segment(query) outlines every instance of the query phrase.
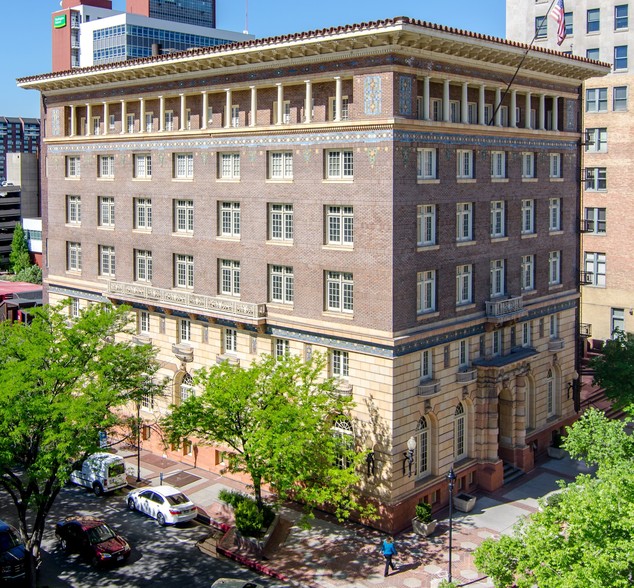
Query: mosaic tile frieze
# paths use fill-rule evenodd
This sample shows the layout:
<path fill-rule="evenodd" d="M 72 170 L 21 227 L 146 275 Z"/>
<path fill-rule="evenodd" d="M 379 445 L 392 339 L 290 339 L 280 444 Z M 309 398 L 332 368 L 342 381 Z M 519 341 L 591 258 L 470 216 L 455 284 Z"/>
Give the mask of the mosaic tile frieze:
<path fill-rule="evenodd" d="M 380 115 L 382 111 L 381 105 L 382 99 L 382 80 L 380 76 L 376 75 L 364 77 L 364 115 Z"/>
<path fill-rule="evenodd" d="M 62 108 L 55 108 L 50 111 L 51 121 L 51 134 L 54 136 L 61 136 L 62 132 L 61 131 L 61 116 L 60 111 L 62 111 Z"/>
<path fill-rule="evenodd" d="M 400 115 L 407 116 L 411 116 L 413 109 L 412 103 L 413 99 L 413 94 L 412 90 L 413 86 L 413 79 L 409 76 L 400 75 L 398 79 L 398 111 Z"/>

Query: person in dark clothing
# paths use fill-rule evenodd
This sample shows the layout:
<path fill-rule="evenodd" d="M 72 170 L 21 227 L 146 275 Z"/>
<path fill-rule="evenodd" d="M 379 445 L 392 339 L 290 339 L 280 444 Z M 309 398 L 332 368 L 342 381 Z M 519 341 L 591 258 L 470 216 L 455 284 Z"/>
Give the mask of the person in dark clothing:
<path fill-rule="evenodd" d="M 397 570 L 391 558 L 397 554 L 395 546 L 392 537 L 388 537 L 382 542 L 382 547 L 383 555 L 385 559 L 385 567 L 384 576 L 387 577 L 389 572 L 390 566 L 393 570 Z"/>

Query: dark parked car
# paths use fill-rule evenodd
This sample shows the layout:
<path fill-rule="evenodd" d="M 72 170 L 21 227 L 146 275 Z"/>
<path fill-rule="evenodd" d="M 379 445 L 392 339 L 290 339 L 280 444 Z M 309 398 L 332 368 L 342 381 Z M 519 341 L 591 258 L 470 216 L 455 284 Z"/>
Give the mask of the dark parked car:
<path fill-rule="evenodd" d="M 115 532 L 108 524 L 103 521 L 88 517 L 69 517 L 57 523 L 55 533 L 63 549 L 68 553 L 76 552 L 86 558 L 95 566 L 122 563 L 127 560 L 131 552 L 130 546 L 126 540 Z"/>
<path fill-rule="evenodd" d="M 24 578 L 25 574 L 25 568 L 26 550 L 16 530 L 10 525 L 0 519 L 0 582 L 9 582 L 18 581 Z"/>

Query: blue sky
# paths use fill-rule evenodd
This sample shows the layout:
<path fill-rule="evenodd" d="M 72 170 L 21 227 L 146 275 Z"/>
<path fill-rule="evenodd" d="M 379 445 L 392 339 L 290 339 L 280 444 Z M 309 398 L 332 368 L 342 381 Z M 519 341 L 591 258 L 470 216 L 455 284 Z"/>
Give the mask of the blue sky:
<path fill-rule="evenodd" d="M 316 5 L 303 0 L 248 0 L 248 31 L 257 37 L 266 37 L 400 16 L 405 16 L 500 37 L 505 35 L 505 0 L 393 0 L 386 2 L 378 0 L 349 1 L 333 0 L 319 0 Z M 16 78 L 49 72 L 51 68 L 51 13 L 60 8 L 59 0 L 4 0 L 2 12 L 4 25 L 0 37 L 0 53 L 2 60 L 0 71 L 0 115 L 39 117 L 39 92 L 18 89 L 15 83 Z M 246 0 L 217 0 L 217 26 L 222 29 L 240 31 L 245 27 Z M 125 0 L 113 0 L 113 9 L 125 10 Z"/>

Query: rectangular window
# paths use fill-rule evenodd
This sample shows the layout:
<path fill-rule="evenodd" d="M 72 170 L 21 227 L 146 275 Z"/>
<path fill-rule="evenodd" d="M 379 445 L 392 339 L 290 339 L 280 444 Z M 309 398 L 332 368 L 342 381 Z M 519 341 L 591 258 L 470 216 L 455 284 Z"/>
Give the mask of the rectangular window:
<path fill-rule="evenodd" d="M 194 285 L 194 261 L 193 256 L 189 255 L 175 254 L 175 264 L 176 276 L 175 283 L 176 287 L 183 288 L 193 289 Z"/>
<path fill-rule="evenodd" d="M 274 338 L 274 357 L 277 359 L 283 358 L 285 356 L 290 354 L 290 342 L 288 339 Z"/>
<path fill-rule="evenodd" d="M 235 128 L 239 127 L 240 125 L 240 116 L 239 105 L 232 105 L 231 108 L 231 126 Z"/>
<path fill-rule="evenodd" d="M 148 134 L 149 133 L 153 132 L 154 128 L 153 127 L 153 113 L 149 112 L 148 111 L 145 115 L 145 130 Z"/>
<path fill-rule="evenodd" d="M 607 191 L 607 169 L 604 167 L 597 167 L 595 168 L 586 168 L 585 173 L 586 171 L 585 189 L 588 191 Z"/>
<path fill-rule="evenodd" d="M 353 313 L 353 295 L 354 285 L 352 273 L 344 272 L 326 271 L 326 310 L 347 313 Z"/>
<path fill-rule="evenodd" d="M 293 268 L 288 266 L 272 265 L 269 268 L 270 301 L 283 304 L 293 304 L 294 300 L 294 279 Z"/>
<path fill-rule="evenodd" d="M 353 150 L 326 150 L 326 179 L 352 179 L 354 170 L 353 161 Z"/>
<path fill-rule="evenodd" d="M 98 155 L 98 177 L 103 178 L 114 178 L 114 156 L 110 155 Z"/>
<path fill-rule="evenodd" d="M 549 254 L 549 285 L 556 285 L 561 284 L 561 251 L 551 251 Z"/>
<path fill-rule="evenodd" d="M 99 196 L 99 227 L 114 227 L 115 223 L 115 204 L 114 197 L 109 197 Z"/>
<path fill-rule="evenodd" d="M 417 245 L 420 247 L 435 245 L 436 243 L 436 204 L 427 204 L 417 206 Z"/>
<path fill-rule="evenodd" d="M 585 150 L 588 152 L 607 152 L 607 128 L 587 128 L 585 132 Z"/>
<path fill-rule="evenodd" d="M 470 264 L 466 265 L 458 265 L 456 271 L 456 304 L 458 305 L 469 304 L 473 302 L 473 266 Z"/>
<path fill-rule="evenodd" d="M 459 342 L 459 368 L 463 369 L 470 367 L 470 354 L 469 343 L 468 339 L 464 339 Z"/>
<path fill-rule="evenodd" d="M 521 291 L 530 291 L 534 289 L 534 265 L 535 267 L 534 259 L 534 255 L 528 255 L 522 256 L 521 261 L 521 273 L 520 277 L 521 281 Z"/>
<path fill-rule="evenodd" d="M 474 178 L 474 154 L 473 150 L 457 150 L 457 178 L 464 179 Z"/>
<path fill-rule="evenodd" d="M 522 178 L 535 178 L 535 154 L 532 152 L 523 152 L 522 155 Z"/>
<path fill-rule="evenodd" d="M 135 118 L 134 114 L 127 114 L 126 119 L 127 124 L 126 129 L 127 127 L 127 133 L 131 133 L 130 134 L 134 133 L 135 129 Z"/>
<path fill-rule="evenodd" d="M 584 252 L 584 266 L 585 276 L 584 285 L 602 287 L 606 286 L 606 253 L 588 252 Z"/>
<path fill-rule="evenodd" d="M 173 156 L 173 177 L 176 179 L 193 179 L 193 154 L 189 153 L 175 153 Z"/>
<path fill-rule="evenodd" d="M 240 153 L 221 153 L 219 156 L 219 171 L 218 178 L 225 180 L 240 180 Z"/>
<path fill-rule="evenodd" d="M 81 271 L 82 266 L 81 253 L 81 243 L 75 242 L 67 242 L 67 271 Z"/>
<path fill-rule="evenodd" d="M 349 96 L 342 96 L 342 105 L 341 120 L 349 120 Z M 329 99 L 329 112 L 330 120 L 335 120 L 337 115 L 336 108 L 336 97 L 331 96 Z"/>
<path fill-rule="evenodd" d="M 549 153 L 549 178 L 562 178 L 561 153 Z"/>
<path fill-rule="evenodd" d="M 503 296 L 506 292 L 505 283 L 505 259 L 499 259 L 490 261 L 490 291 L 491 297 Z"/>
<path fill-rule="evenodd" d="M 151 325 L 150 324 L 150 312 L 141 310 L 138 316 L 138 332 L 141 334 L 149 334 Z"/>
<path fill-rule="evenodd" d="M 273 124 L 289 124 L 291 121 L 291 108 L 290 101 L 287 100 L 282 102 L 282 117 L 281 121 L 278 121 L 278 101 L 273 101 Z"/>
<path fill-rule="evenodd" d="M 240 261 L 222 259 L 220 262 L 220 286 L 219 290 L 222 295 L 235 296 L 240 296 Z"/>
<path fill-rule="evenodd" d="M 152 256 L 152 252 L 147 250 L 135 250 L 135 273 L 136 271 L 135 280 L 143 282 L 151 282 L 153 273 Z"/>
<path fill-rule="evenodd" d="M 349 353 L 346 351 L 336 350 L 332 350 L 331 355 L 331 376 L 337 378 L 347 378 L 349 375 Z"/>
<path fill-rule="evenodd" d="M 185 319 L 181 318 L 179 321 L 179 342 L 191 342 L 191 322 L 189 319 Z"/>
<path fill-rule="evenodd" d="M 99 135 L 100 133 L 100 117 L 97 116 L 92 118 L 92 130 L 94 135 Z"/>
<path fill-rule="evenodd" d="M 547 38 L 547 16 L 536 16 L 535 19 L 535 39 L 543 39 Z"/>
<path fill-rule="evenodd" d="M 227 237 L 240 237 L 240 203 L 236 202 L 221 202 L 219 205 L 219 217 L 220 221 L 219 232 L 220 236 Z"/>
<path fill-rule="evenodd" d="M 67 178 L 80 179 L 80 156 L 67 156 L 65 159 L 66 176 Z"/>
<path fill-rule="evenodd" d="M 584 211 L 584 231 L 590 233 L 600 235 L 606 235 L 606 208 L 586 207 Z"/>
<path fill-rule="evenodd" d="M 627 29 L 629 25 L 628 19 L 629 13 L 628 15 L 629 10 L 627 4 L 623 5 L 619 5 L 615 6 L 614 21 L 614 30 L 618 30 Z"/>
<path fill-rule="evenodd" d="M 500 328 L 492 333 L 492 355 L 495 357 L 502 355 L 503 349 L 503 341 L 502 337 L 503 333 Z"/>
<path fill-rule="evenodd" d="M 587 10 L 587 33 L 598 32 L 600 31 L 600 9 L 596 8 L 598 9 L 593 9 Z"/>
<path fill-rule="evenodd" d="M 493 125 L 494 124 L 493 115 L 493 105 L 491 104 L 485 104 L 484 113 L 484 123 L 489 126 Z"/>
<path fill-rule="evenodd" d="M 559 316 L 555 314 L 550 316 L 549 321 L 549 335 L 550 339 L 557 339 L 559 336 Z"/>
<path fill-rule="evenodd" d="M 586 49 L 586 58 L 589 59 L 597 61 L 600 59 L 600 49 L 598 48 L 590 48 Z"/>
<path fill-rule="evenodd" d="M 193 233 L 194 225 L 194 215 L 193 200 L 174 200 L 175 231 L 179 233 Z"/>
<path fill-rule="evenodd" d="M 506 152 L 502 151 L 491 151 L 491 177 L 495 179 L 501 179 L 507 177 L 506 166 Z"/>
<path fill-rule="evenodd" d="M 428 381 L 433 379 L 433 349 L 427 349 L 421 352 L 421 369 L 420 380 L 421 382 Z"/>
<path fill-rule="evenodd" d="M 289 180 L 293 178 L 293 151 L 282 151 L 280 152 L 269 152 L 269 179 L 278 180 Z"/>
<path fill-rule="evenodd" d="M 617 87 L 613 87 L 613 111 L 627 111 L 627 96 L 628 90 L 627 86 L 621 86 Z M 607 97 L 606 99 L 606 110 L 607 108 Z"/>
<path fill-rule="evenodd" d="M 531 346 L 532 341 L 531 332 L 531 325 L 530 321 L 525 321 L 527 322 L 522 323 L 522 347 L 527 347 Z"/>
<path fill-rule="evenodd" d="M 134 154 L 134 177 L 141 179 L 147 179 L 151 178 L 152 174 L 152 164 L 151 155 L 147 154 Z"/>
<path fill-rule="evenodd" d="M 73 224 L 77 225 L 81 224 L 81 196 L 70 195 L 66 197 L 66 222 L 69 224 Z"/>
<path fill-rule="evenodd" d="M 280 241 L 293 242 L 293 204 L 269 204 L 269 239 L 276 241 Z"/>
<path fill-rule="evenodd" d="M 167 131 L 173 131 L 174 129 L 174 118 L 173 111 L 169 110 L 164 112 L 164 129 Z"/>
<path fill-rule="evenodd" d="M 456 237 L 456 241 L 473 241 L 473 221 L 474 217 L 473 212 L 473 203 L 469 202 L 457 203 Z"/>
<path fill-rule="evenodd" d="M 505 228 L 505 201 L 492 201 L 490 205 L 490 234 L 492 238 L 504 237 L 506 235 Z"/>
<path fill-rule="evenodd" d="M 565 36 L 569 36 L 573 35 L 573 13 L 571 12 L 566 12 L 565 11 L 564 16 Z"/>
<path fill-rule="evenodd" d="M 450 100 L 449 107 L 450 105 L 450 121 L 454 123 L 458 123 L 462 121 L 460 121 L 460 101 L 456 100 Z"/>
<path fill-rule="evenodd" d="M 109 276 L 114 278 L 115 268 L 115 263 L 114 248 L 106 245 L 99 245 L 99 276 Z"/>
<path fill-rule="evenodd" d="M 521 234 L 531 234 L 535 232 L 535 201 L 532 199 L 523 199 L 521 212 L 522 216 L 521 221 Z"/>
<path fill-rule="evenodd" d="M 621 46 L 614 46 L 614 57 L 613 68 L 615 71 L 620 70 L 626 70 L 628 67 L 628 45 L 623 45 Z"/>
<path fill-rule="evenodd" d="M 148 198 L 135 198 L 134 203 L 135 227 L 137 229 L 150 230 L 152 227 L 152 201 Z"/>
<path fill-rule="evenodd" d="M 619 331 L 623 332 L 625 329 L 625 309 L 621 308 L 611 308 L 611 336 L 614 337 Z"/>
<path fill-rule="evenodd" d="M 417 273 L 417 310 L 418 314 L 422 314 L 436 311 L 436 270 L 430 270 Z"/>
<path fill-rule="evenodd" d="M 549 231 L 561 231 L 561 198 L 549 198 Z"/>
<path fill-rule="evenodd" d="M 586 89 L 586 112 L 607 112 L 607 88 L 603 88 L 590 88 Z"/>
<path fill-rule="evenodd" d="M 69 309 L 69 313 L 72 318 L 77 318 L 80 316 L 80 312 L 81 308 L 80 301 L 78 298 L 71 298 L 71 305 Z"/>
<path fill-rule="evenodd" d="M 327 227 L 326 242 L 329 245 L 337 245 L 351 247 L 354 241 L 354 222 L 353 207 L 349 206 L 328 206 L 326 214 Z"/>
<path fill-rule="evenodd" d="M 237 329 L 227 328 L 224 331 L 224 353 L 237 353 Z"/>
<path fill-rule="evenodd" d="M 443 104 L 442 99 L 434 98 L 430 98 L 430 119 L 433 121 L 443 121 Z"/>
<path fill-rule="evenodd" d="M 417 154 L 417 178 L 421 180 L 433 179 L 437 179 L 438 176 L 437 171 L 437 149 L 433 148 L 424 148 L 422 149 L 418 149 Z"/>
<path fill-rule="evenodd" d="M 477 124 L 478 108 L 477 103 L 475 102 L 469 102 L 468 105 L 468 123 L 471 124 Z"/>
<path fill-rule="evenodd" d="M 114 114 L 110 114 L 109 117 L 109 130 L 114 130 L 115 128 L 115 123 L 116 119 Z"/>

